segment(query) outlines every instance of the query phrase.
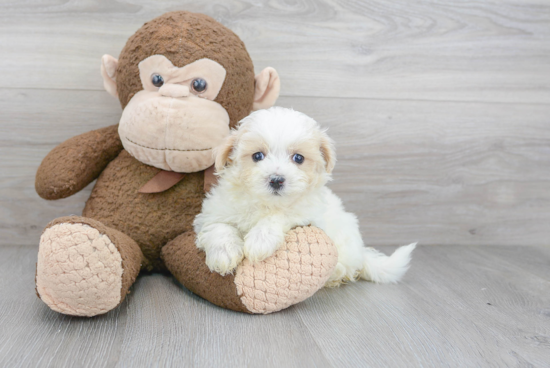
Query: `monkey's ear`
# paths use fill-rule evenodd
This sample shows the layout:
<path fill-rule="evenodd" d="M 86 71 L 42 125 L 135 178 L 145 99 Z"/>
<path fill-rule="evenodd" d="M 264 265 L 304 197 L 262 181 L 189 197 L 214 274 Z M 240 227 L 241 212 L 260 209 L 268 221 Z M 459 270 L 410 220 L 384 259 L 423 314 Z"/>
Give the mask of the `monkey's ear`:
<path fill-rule="evenodd" d="M 255 78 L 255 92 L 254 97 L 253 110 L 267 109 L 274 105 L 279 95 L 280 89 L 280 80 L 277 71 L 271 67 L 267 67 L 258 74 Z"/>
<path fill-rule="evenodd" d="M 118 59 L 106 54 L 102 56 L 101 65 L 101 74 L 103 78 L 104 86 L 105 90 L 114 97 L 118 98 L 118 94 L 116 86 L 116 72 L 118 64 Z"/>
<path fill-rule="evenodd" d="M 320 150 L 326 164 L 325 168 L 327 173 L 331 173 L 335 167 L 336 159 L 336 155 L 334 145 L 334 143 L 330 137 L 324 132 L 322 132 L 321 139 Z"/>
<path fill-rule="evenodd" d="M 221 145 L 214 150 L 215 158 L 215 166 L 216 172 L 220 172 L 224 169 L 227 164 L 231 162 L 231 160 L 229 157 L 232 151 L 237 140 L 237 134 L 234 130 L 224 141 Z"/>

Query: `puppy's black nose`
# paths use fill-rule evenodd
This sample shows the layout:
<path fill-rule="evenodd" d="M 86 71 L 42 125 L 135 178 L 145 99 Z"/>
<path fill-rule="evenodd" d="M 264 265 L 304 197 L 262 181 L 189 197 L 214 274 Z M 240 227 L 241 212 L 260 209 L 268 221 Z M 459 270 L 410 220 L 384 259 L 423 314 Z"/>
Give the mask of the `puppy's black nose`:
<path fill-rule="evenodd" d="M 269 178 L 271 179 L 270 180 L 269 184 L 274 190 L 278 190 L 283 187 L 284 182 L 285 180 L 285 178 L 281 176 L 273 176 Z"/>

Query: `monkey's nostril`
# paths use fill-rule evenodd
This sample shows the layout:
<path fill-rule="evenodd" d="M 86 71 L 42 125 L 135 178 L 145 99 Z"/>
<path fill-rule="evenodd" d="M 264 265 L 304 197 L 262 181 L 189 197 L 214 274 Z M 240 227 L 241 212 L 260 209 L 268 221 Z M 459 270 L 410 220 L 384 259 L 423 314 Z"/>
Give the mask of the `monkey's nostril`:
<path fill-rule="evenodd" d="M 270 176 L 270 180 L 269 184 L 273 189 L 278 190 L 283 187 L 283 186 L 285 179 L 284 177 L 278 176 L 272 176 L 271 178 Z"/>

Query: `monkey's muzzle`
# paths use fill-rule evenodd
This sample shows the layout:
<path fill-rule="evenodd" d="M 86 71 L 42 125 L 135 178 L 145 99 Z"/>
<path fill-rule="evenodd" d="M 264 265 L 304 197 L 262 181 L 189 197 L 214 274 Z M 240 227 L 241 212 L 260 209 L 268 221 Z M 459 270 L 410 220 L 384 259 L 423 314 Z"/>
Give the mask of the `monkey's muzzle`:
<path fill-rule="evenodd" d="M 197 172 L 212 166 L 214 162 L 213 149 L 221 144 L 229 133 L 229 117 L 225 109 L 217 102 L 191 95 L 181 98 L 162 96 L 157 92 L 145 91 L 139 91 L 132 99 L 124 110 L 119 125 L 119 134 L 124 148 L 136 159 L 146 164 L 166 170 L 178 172 Z"/>

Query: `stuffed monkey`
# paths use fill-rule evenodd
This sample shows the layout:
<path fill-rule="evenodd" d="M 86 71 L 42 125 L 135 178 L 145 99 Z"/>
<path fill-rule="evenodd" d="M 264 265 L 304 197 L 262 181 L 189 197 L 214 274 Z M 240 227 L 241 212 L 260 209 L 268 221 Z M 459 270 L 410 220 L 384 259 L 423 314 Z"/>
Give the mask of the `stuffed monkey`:
<path fill-rule="evenodd" d="M 96 316 L 116 308 L 123 301 L 140 271 L 169 272 L 189 290 L 219 306 L 247 313 L 270 313 L 302 301 L 323 286 L 335 266 L 337 258 L 335 247 L 322 231 L 313 227 L 291 229 L 278 253 L 258 264 L 243 261 L 234 274 L 225 276 L 210 272 L 205 263 L 205 254 L 196 248 L 192 225 L 194 218 L 200 211 L 205 192 L 213 182 L 213 149 L 220 145 L 233 127 L 253 110 L 271 107 L 278 97 L 280 82 L 275 69 L 267 68 L 255 76 L 252 62 L 242 41 L 231 31 L 208 16 L 181 11 L 167 13 L 147 23 L 130 38 L 117 59 L 108 55 L 103 56 L 101 66 L 105 89 L 120 101 L 123 111 L 119 123 L 71 138 L 53 149 L 44 159 L 36 174 L 36 190 L 41 197 L 50 200 L 68 197 L 98 179 L 81 215 L 57 218 L 48 224 L 40 239 L 36 276 L 36 293 L 53 311 L 76 316 Z"/>

